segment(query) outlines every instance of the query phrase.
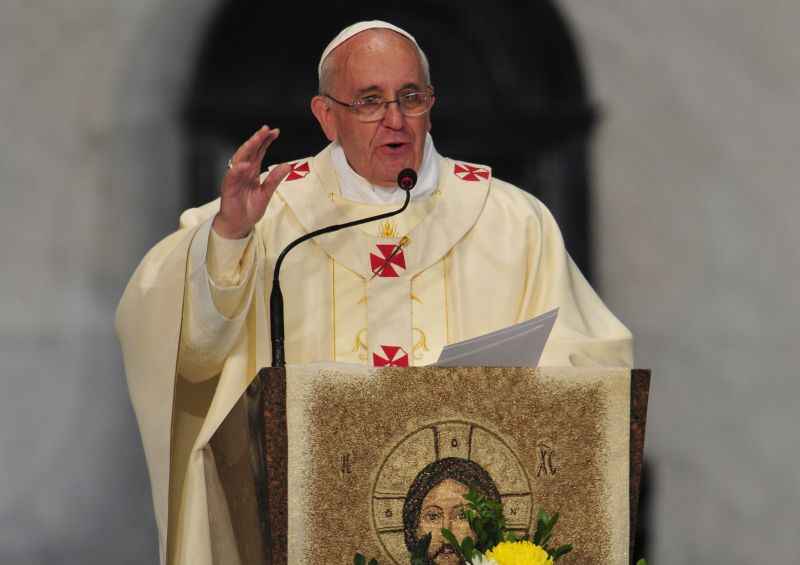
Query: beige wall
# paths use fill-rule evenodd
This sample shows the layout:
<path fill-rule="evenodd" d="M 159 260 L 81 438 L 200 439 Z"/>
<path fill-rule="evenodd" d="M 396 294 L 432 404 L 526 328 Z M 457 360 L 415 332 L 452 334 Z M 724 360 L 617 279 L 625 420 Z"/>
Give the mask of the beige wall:
<path fill-rule="evenodd" d="M 798 212 L 800 73 L 799 4 L 795 2 L 623 1 L 592 2 L 561 0 L 581 39 L 596 96 L 606 113 L 596 148 L 598 269 L 603 295 L 637 336 L 637 365 L 654 369 L 647 451 L 654 466 L 654 563 L 716 563 L 797 562 L 794 532 L 800 519 L 800 446 L 796 400 L 800 395 L 797 346 L 800 265 Z"/>
<path fill-rule="evenodd" d="M 108 0 L 44 1 L 5 0 L 0 7 L 0 234 L 3 244 L 0 284 L 0 563 L 152 563 L 156 561 L 155 532 L 143 455 L 126 389 L 112 323 L 114 308 L 129 275 L 146 248 L 174 226 L 181 193 L 181 144 L 175 116 L 205 19 L 212 1 Z"/>
<path fill-rule="evenodd" d="M 800 4 L 785 2 L 596 2 L 561 1 L 583 41 L 592 82 L 606 114 L 597 145 L 597 236 L 602 293 L 636 333 L 639 365 L 655 369 L 647 450 L 655 466 L 655 564 L 795 562 L 791 533 L 800 517 L 800 480 L 794 397 L 800 395 L 794 351 L 797 324 L 793 280 L 799 275 L 796 182 L 798 177 L 796 115 L 800 90 L 800 43 L 793 28 L 800 17 Z M 183 144 L 176 117 L 203 28 L 216 0 L 6 1 L 0 7 L 0 163 L 0 230 L 5 268 L 0 279 L 0 563 L 147 563 L 155 558 L 155 537 L 142 452 L 124 385 L 116 342 L 111 330 L 114 307 L 127 277 L 145 250 L 172 227 L 181 201 Z"/>

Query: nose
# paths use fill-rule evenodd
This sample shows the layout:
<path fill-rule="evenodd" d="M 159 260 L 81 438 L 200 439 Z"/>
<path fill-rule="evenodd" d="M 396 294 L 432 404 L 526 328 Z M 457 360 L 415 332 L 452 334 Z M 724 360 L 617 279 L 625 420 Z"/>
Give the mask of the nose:
<path fill-rule="evenodd" d="M 442 525 L 443 530 L 445 528 L 451 531 L 452 531 L 452 527 L 453 519 L 450 515 L 447 515 L 443 516 Z"/>
<path fill-rule="evenodd" d="M 404 122 L 404 116 L 400 110 L 399 106 L 399 102 L 395 100 L 387 103 L 386 108 L 386 112 L 382 120 L 383 124 L 388 128 L 396 130 L 402 129 Z"/>

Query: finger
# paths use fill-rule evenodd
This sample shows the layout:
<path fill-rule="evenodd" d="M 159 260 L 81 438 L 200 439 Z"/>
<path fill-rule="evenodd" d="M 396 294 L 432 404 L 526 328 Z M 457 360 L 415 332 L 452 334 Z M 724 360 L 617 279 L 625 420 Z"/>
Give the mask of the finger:
<path fill-rule="evenodd" d="M 252 161 L 258 149 L 264 141 L 270 134 L 272 130 L 266 125 L 264 125 L 239 147 L 232 158 L 232 163 L 238 163 L 244 161 Z"/>
<path fill-rule="evenodd" d="M 270 131 L 259 147 L 255 157 L 255 162 L 259 164 L 259 168 L 263 160 L 267 150 L 274 141 L 279 137 L 280 133 L 280 129 L 277 128 L 270 130 Z"/>
<path fill-rule="evenodd" d="M 284 163 L 273 168 L 266 177 L 261 185 L 264 190 L 272 193 L 285 178 L 291 170 L 291 165 L 288 163 Z"/>
<path fill-rule="evenodd" d="M 242 147 L 243 151 L 240 156 L 243 160 L 252 161 L 256 153 L 267 137 L 271 134 L 271 130 L 268 125 L 264 125 L 252 135 Z"/>
<path fill-rule="evenodd" d="M 256 175 L 260 174 L 263 160 L 266 153 L 271 144 L 277 139 L 281 131 L 278 128 L 270 130 L 258 138 L 259 144 L 249 148 L 250 154 L 249 152 L 246 158 L 254 168 L 254 174 Z"/>

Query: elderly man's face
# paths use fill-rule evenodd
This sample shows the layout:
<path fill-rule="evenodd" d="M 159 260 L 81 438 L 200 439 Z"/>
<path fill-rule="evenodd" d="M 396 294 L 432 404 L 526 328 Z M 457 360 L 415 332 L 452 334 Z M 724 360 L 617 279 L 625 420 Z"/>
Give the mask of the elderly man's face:
<path fill-rule="evenodd" d="M 444 539 L 441 532 L 443 527 L 449 529 L 460 542 L 468 535 L 475 540 L 475 535 L 464 515 L 465 502 L 464 495 L 470 490 L 465 485 L 452 479 L 446 479 L 430 490 L 423 500 L 421 510 L 418 528 L 416 534 L 419 539 L 431 532 L 431 542 L 429 547 L 428 556 L 431 561 L 437 565 L 456 565 L 461 562 L 454 549 Z"/>
<path fill-rule="evenodd" d="M 384 117 L 380 121 L 364 123 L 350 110 L 322 97 L 315 97 L 311 107 L 329 139 L 339 141 L 352 168 L 371 183 L 382 186 L 395 186 L 397 175 L 403 168 L 411 167 L 418 171 L 422 161 L 426 133 L 430 130 L 430 113 L 414 117 L 403 116 L 396 104 L 390 104 Z M 376 95 L 385 100 L 394 100 L 401 93 L 411 89 L 422 90 L 427 86 L 419 57 L 412 43 L 398 34 L 385 30 L 369 30 L 355 36 L 337 48 L 331 56 L 336 57 L 334 79 L 329 94 L 339 100 L 349 103 L 368 95 Z"/>

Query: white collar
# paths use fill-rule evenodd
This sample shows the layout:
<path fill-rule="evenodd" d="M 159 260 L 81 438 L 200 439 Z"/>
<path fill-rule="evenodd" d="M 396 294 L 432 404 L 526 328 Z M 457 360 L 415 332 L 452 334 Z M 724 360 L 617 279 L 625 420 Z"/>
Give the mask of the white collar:
<path fill-rule="evenodd" d="M 331 154 L 332 163 L 338 177 L 341 189 L 341 196 L 346 199 L 364 204 L 382 204 L 399 203 L 403 201 L 404 197 L 403 191 L 396 186 L 392 187 L 383 187 L 372 184 L 354 171 L 347 161 L 343 148 L 338 142 L 334 142 Z M 437 188 L 439 177 L 440 161 L 441 157 L 434 147 L 432 137 L 427 132 L 424 146 L 423 157 L 418 176 L 416 187 L 411 191 L 411 200 L 419 199 L 429 195 Z"/>

